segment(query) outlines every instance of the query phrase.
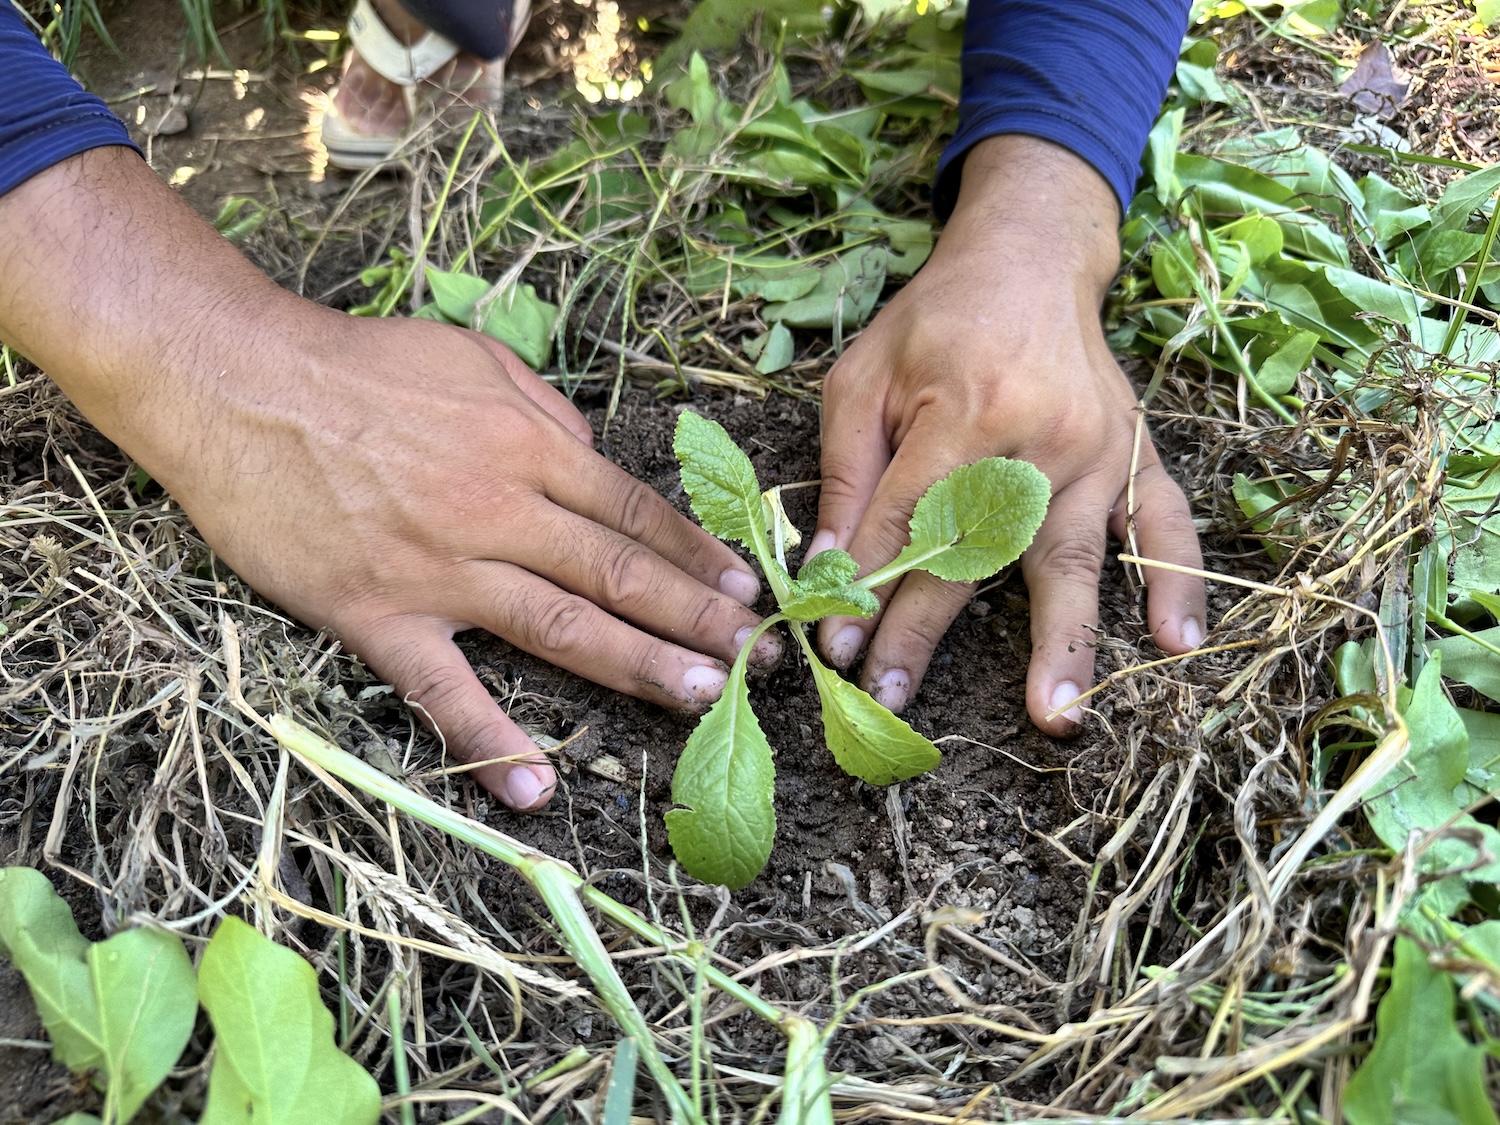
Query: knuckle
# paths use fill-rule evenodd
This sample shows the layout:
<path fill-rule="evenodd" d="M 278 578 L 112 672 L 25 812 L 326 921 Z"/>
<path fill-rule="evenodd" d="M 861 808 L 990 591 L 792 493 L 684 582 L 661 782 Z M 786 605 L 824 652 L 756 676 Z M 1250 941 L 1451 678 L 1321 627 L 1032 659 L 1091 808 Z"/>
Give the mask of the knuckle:
<path fill-rule="evenodd" d="M 600 560 L 597 586 L 602 600 L 608 605 L 614 607 L 636 606 L 648 598 L 654 586 L 654 555 L 646 548 L 632 542 L 608 553 Z"/>
<path fill-rule="evenodd" d="M 1061 536 L 1057 541 L 1046 545 L 1032 563 L 1035 572 L 1050 577 L 1097 584 L 1104 557 L 1104 543 L 1102 533 L 1091 530 L 1077 529 L 1074 533 Z"/>
<path fill-rule="evenodd" d="M 635 540 L 641 540 L 649 536 L 660 523 L 660 511 L 656 502 L 658 497 L 649 487 L 638 481 L 630 481 L 622 490 L 618 515 L 618 530 L 624 535 Z"/>
<path fill-rule="evenodd" d="M 590 604 L 582 598 L 567 593 L 559 593 L 535 602 L 523 619 L 521 630 L 528 649 L 548 653 L 565 653 L 581 649 L 588 643 Z"/>

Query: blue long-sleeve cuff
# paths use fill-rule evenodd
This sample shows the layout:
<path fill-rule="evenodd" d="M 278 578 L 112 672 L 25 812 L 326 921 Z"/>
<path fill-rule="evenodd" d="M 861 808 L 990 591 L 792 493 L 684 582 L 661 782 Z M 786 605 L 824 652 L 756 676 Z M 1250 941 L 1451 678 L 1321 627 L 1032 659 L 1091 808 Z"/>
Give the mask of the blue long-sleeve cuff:
<path fill-rule="evenodd" d="M 1025 134 L 1055 142 L 1089 162 L 1110 183 L 1124 211 L 1140 172 L 1140 157 L 1174 69 L 1191 5 L 1190 0 L 971 0 L 968 6 L 963 55 L 959 129 L 943 153 L 934 190 L 934 207 L 946 219 L 956 202 L 964 156 L 973 145 L 987 137 L 1008 133 Z"/>
<path fill-rule="evenodd" d="M 120 144 L 135 148 L 124 125 L 100 99 L 84 91 L 59 63 L 50 57 L 8 0 L 0 0 L 0 196 L 52 165 L 88 149 Z"/>

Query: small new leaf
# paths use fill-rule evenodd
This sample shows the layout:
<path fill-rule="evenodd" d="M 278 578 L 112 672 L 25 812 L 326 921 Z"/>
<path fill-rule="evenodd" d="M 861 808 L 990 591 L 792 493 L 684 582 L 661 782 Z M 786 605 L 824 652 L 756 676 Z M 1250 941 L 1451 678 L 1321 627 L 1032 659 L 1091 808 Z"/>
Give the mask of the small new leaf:
<path fill-rule="evenodd" d="M 1051 488 L 1046 476 L 1031 463 L 1001 458 L 990 458 L 959 468 L 931 487 L 918 502 L 910 522 L 910 542 L 891 564 L 880 571 L 888 578 L 918 567 L 947 581 L 976 581 L 989 577 L 1015 560 L 1031 542 L 1044 519 Z"/>
<path fill-rule="evenodd" d="M 839 765 L 848 773 L 872 784 L 884 786 L 929 772 L 941 761 L 941 754 L 932 743 L 862 690 L 815 660 L 810 662 L 819 690 L 826 743 Z"/>
<path fill-rule="evenodd" d="M 696 878 L 737 889 L 752 881 L 765 865 L 773 845 L 776 823 L 773 800 L 775 773 L 771 749 L 750 706 L 742 664 L 737 664 L 720 698 L 698 724 L 689 739 L 673 774 L 672 799 L 680 807 L 667 811 L 665 819 L 673 852 L 686 870 Z"/>
<path fill-rule="evenodd" d="M 219 925 L 201 960 L 198 987 L 200 1001 L 209 1014 L 216 1033 L 216 1051 L 201 1125 L 371 1125 L 380 1115 L 380 1089 L 368 1073 L 334 1044 L 332 1017 L 322 1002 L 314 969 L 292 950 L 279 946 L 239 919 L 230 916 Z"/>
<path fill-rule="evenodd" d="M 854 559 L 842 550 L 831 549 L 821 552 L 802 566 L 796 579 L 790 581 L 791 597 L 780 609 L 791 620 L 811 622 L 832 615 L 871 617 L 878 609 L 878 600 L 869 591 L 851 584 L 858 568 Z"/>
<path fill-rule="evenodd" d="M 684 411 L 679 417 L 674 438 L 674 451 L 681 465 L 682 483 L 691 500 L 692 509 L 705 529 L 722 539 L 737 541 L 753 547 L 758 523 L 764 520 L 760 486 L 750 461 L 719 424 L 694 413 Z"/>
<path fill-rule="evenodd" d="M 191 1034 L 197 1010 L 191 963 L 178 936 L 154 929 L 129 929 L 95 945 L 81 936 L 65 903 L 42 873 L 24 866 L 0 869 L 0 949 L 26 978 L 59 1061 L 77 1073 L 93 1072 L 113 1110 L 105 1115 L 122 1123 L 130 1120 L 176 1062 Z"/>

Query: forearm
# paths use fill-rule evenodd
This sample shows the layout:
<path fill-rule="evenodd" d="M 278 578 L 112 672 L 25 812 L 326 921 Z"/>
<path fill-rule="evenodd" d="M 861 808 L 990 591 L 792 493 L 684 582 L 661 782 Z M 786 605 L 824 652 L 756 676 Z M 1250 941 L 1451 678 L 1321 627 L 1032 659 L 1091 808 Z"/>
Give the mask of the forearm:
<path fill-rule="evenodd" d="M 226 401 L 286 377 L 288 338 L 312 341 L 318 334 L 303 327 L 319 316 L 336 317 L 279 289 L 176 197 L 132 151 L 119 147 L 94 148 L 51 167 L 0 198 L 0 338 L 40 365 L 90 420 L 168 486 L 187 478 Z"/>
<path fill-rule="evenodd" d="M 935 207 L 945 216 L 957 195 L 960 174 L 973 147 L 984 138 L 1006 134 L 1045 138 L 1081 156 L 1108 182 L 1121 210 L 1128 203 L 1139 169 L 1139 157 L 1172 73 L 1191 5 L 1189 0 L 1077 0 L 1063 5 L 1051 0 L 973 0 L 967 9 L 959 128 L 942 159 L 935 191 Z"/>

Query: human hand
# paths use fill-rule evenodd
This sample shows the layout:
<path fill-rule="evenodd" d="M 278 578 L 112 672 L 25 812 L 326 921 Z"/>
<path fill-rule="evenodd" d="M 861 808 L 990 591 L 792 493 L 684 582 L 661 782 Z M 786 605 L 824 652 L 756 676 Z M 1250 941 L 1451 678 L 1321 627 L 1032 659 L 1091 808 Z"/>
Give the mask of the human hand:
<path fill-rule="evenodd" d="M 1048 476 L 1054 493 L 1046 520 L 1020 564 L 1032 598 L 1032 646 L 1025 699 L 1032 720 L 1048 734 L 1071 734 L 1082 715 L 1068 707 L 1092 682 L 1099 579 L 1108 532 L 1124 540 L 1131 516 L 1142 556 L 1200 568 L 1201 556 L 1186 500 L 1166 473 L 1139 419 L 1136 395 L 1108 350 L 1098 312 L 1118 261 L 1118 206 L 1106 182 L 1083 160 L 1042 140 L 1004 135 L 979 143 L 966 156 L 959 202 L 931 259 L 836 363 L 826 380 L 819 526 L 808 555 L 832 546 L 848 550 L 867 572 L 891 560 L 906 542 L 909 515 L 925 489 L 957 466 L 996 454 L 1031 461 Z M 879 591 L 882 612 L 873 619 L 830 618 L 819 625 L 819 645 L 832 664 L 847 669 L 869 641 L 861 682 L 881 703 L 900 711 L 917 690 L 936 645 L 975 588 L 916 572 Z M 1206 606 L 1202 580 L 1164 570 L 1148 572 L 1148 618 L 1157 646 L 1170 653 L 1188 652 L 1202 640 Z"/>
<path fill-rule="evenodd" d="M 730 661 L 755 623 L 756 577 L 730 549 L 682 516 L 659 495 L 592 451 L 589 425 L 572 405 L 500 344 L 474 333 L 420 320 L 358 320 L 294 297 L 267 281 L 178 201 L 133 153 L 102 148 L 71 159 L 0 199 L 0 335 L 41 364 L 96 424 L 136 458 L 181 503 L 211 546 L 254 588 L 311 625 L 328 627 L 418 710 L 459 759 L 493 762 L 474 771 L 477 780 L 516 810 L 539 808 L 555 786 L 555 771 L 483 688 L 452 639 L 460 629 L 484 628 L 536 655 L 606 686 L 670 707 L 699 710 L 718 697 Z M 777 641 L 765 637 L 755 653 L 762 663 L 775 661 Z"/>

